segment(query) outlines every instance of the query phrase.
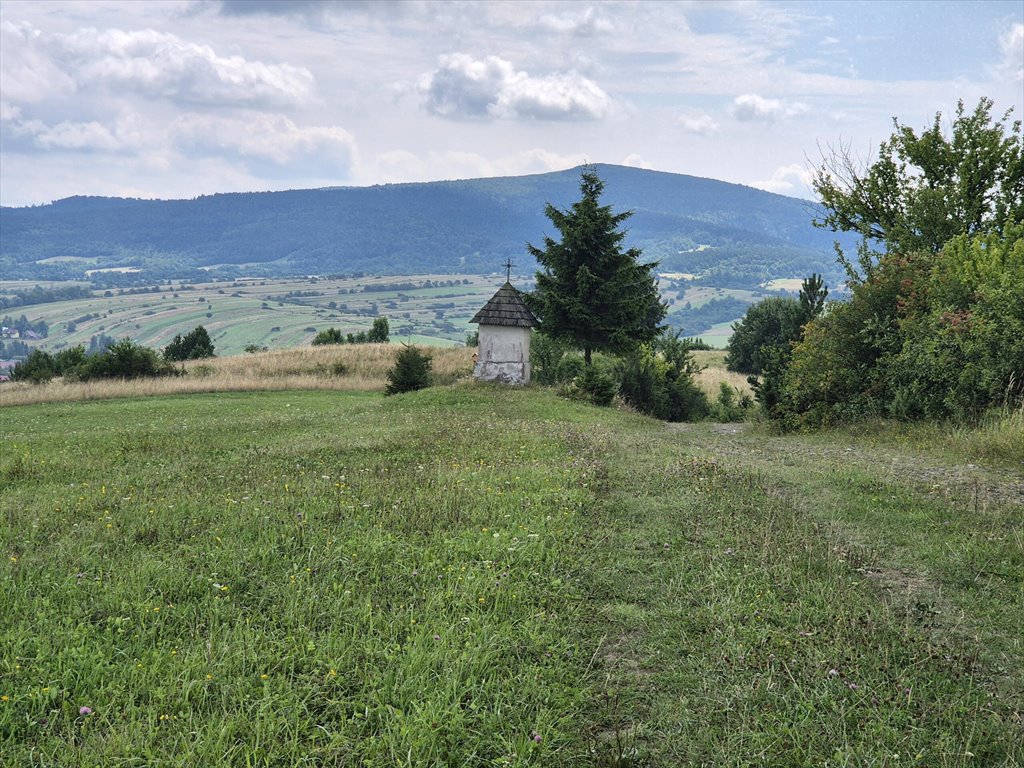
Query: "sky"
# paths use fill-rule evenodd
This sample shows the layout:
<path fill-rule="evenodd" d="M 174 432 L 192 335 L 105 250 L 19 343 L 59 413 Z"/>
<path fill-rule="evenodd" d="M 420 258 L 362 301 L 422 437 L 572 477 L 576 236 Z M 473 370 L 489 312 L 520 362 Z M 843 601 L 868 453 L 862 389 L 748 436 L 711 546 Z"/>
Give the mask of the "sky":
<path fill-rule="evenodd" d="M 994 100 L 997 116 L 1012 108 L 1014 120 L 1024 116 L 1024 1 L 871 1 L 467 2 L 432 0 L 206 0 L 94 1 L 0 0 L 0 205 L 39 205 L 75 194 L 176 199 L 225 192 L 344 186 L 543 173 L 595 161 L 719 179 L 798 197 L 811 197 L 810 170 L 831 147 L 844 146 L 865 162 L 893 131 L 893 117 L 918 130 L 929 126 L 940 111 L 946 123 L 961 99 L 971 110 L 983 95 Z"/>

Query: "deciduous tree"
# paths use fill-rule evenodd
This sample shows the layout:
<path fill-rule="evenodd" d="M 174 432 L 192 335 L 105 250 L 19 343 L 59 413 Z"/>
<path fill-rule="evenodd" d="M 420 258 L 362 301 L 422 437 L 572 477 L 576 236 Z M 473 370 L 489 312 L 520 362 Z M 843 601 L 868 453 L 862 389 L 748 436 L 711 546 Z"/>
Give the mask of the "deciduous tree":
<path fill-rule="evenodd" d="M 814 224 L 835 231 L 858 232 L 866 239 L 859 259 L 860 273 L 842 252 L 840 258 L 854 282 L 864 279 L 873 268 L 878 253 L 939 252 L 954 236 L 1001 232 L 1005 224 L 1024 222 L 1024 169 L 1020 120 L 1010 122 L 1010 110 L 998 121 L 991 116 L 993 101 L 984 97 L 969 114 L 960 100 L 948 137 L 943 129 L 940 112 L 931 126 L 920 133 L 894 119 L 894 134 L 879 146 L 877 161 L 865 168 L 853 156 L 848 145 L 828 149 L 814 173 L 812 186 L 820 197 L 824 213 Z"/>

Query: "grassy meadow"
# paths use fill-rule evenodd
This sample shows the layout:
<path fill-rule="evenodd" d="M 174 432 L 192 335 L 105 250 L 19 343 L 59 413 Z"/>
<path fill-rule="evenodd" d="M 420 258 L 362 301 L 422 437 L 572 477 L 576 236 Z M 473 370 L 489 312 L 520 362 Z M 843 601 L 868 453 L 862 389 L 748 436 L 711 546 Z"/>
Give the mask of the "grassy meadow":
<path fill-rule="evenodd" d="M 2 508 L 0 584 L 0 753 L 6 766 L 141 766 L 1012 766 L 1024 763 L 1024 478 L 1013 458 L 986 452 L 984 435 L 890 428 L 780 438 L 754 425 L 666 425 L 630 413 L 569 402 L 544 389 L 513 390 L 460 382 L 392 398 L 354 389 L 214 392 L 20 405 L 0 409 Z M 999 423 L 1024 438 L 1012 413 Z"/>

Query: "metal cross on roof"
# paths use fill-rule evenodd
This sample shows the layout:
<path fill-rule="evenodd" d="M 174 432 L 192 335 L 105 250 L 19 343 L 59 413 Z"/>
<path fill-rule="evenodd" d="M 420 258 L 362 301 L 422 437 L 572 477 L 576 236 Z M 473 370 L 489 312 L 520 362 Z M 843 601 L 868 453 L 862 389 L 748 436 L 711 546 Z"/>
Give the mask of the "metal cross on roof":
<path fill-rule="evenodd" d="M 507 275 L 507 282 L 510 282 L 510 274 L 513 264 L 509 258 L 502 266 L 506 267 Z"/>

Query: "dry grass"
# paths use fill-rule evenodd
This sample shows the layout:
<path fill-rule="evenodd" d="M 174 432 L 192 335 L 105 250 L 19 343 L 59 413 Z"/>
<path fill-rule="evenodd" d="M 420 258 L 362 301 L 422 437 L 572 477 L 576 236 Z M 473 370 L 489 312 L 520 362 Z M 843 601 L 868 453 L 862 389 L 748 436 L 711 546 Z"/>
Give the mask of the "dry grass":
<path fill-rule="evenodd" d="M 726 370 L 725 363 L 726 352 L 722 350 L 699 350 L 693 352 L 694 361 L 705 368 L 695 378 L 696 383 L 713 399 L 717 398 L 720 390 L 720 384 L 724 381 L 742 394 L 754 395 L 747 381 L 747 375 Z"/>
<path fill-rule="evenodd" d="M 8 383 L 0 385 L 0 407 L 38 403 L 210 392 L 297 390 L 383 391 L 397 349 L 396 345 L 365 344 L 294 348 L 190 362 L 183 365 L 185 376 L 132 380 L 103 380 L 87 382 L 66 382 L 59 380 L 43 385 Z M 724 361 L 725 351 L 694 352 L 696 362 L 705 367 L 694 379 L 713 400 L 718 396 L 720 383 L 725 381 L 742 393 L 752 393 L 744 375 L 726 371 Z M 473 349 L 464 347 L 430 347 L 434 383 L 443 385 L 471 377 Z"/>
<path fill-rule="evenodd" d="M 64 382 L 59 380 L 43 385 L 8 383 L 0 386 L 0 406 L 38 403 L 207 392 L 225 392 L 275 390 L 298 390 L 383 391 L 398 347 L 393 345 L 366 344 L 297 348 L 184 363 L 185 376 L 132 380 L 107 380 L 84 382 Z M 449 384 L 472 375 L 472 349 L 464 347 L 428 348 L 433 361 L 433 379 L 436 384 Z"/>

